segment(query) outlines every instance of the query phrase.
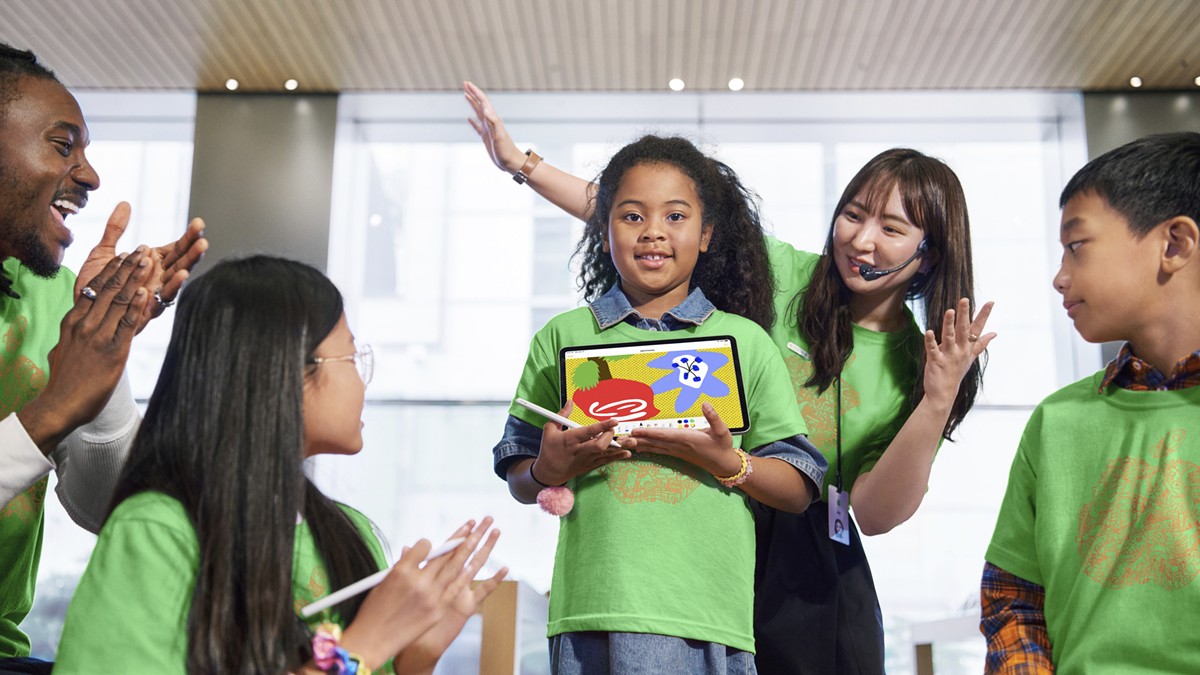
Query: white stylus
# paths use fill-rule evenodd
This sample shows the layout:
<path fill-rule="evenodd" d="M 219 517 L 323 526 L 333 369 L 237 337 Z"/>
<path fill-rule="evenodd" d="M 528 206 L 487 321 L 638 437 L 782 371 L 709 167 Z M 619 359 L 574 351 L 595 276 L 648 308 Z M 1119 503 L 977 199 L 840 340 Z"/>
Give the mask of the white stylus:
<path fill-rule="evenodd" d="M 516 398 L 514 402 L 524 407 L 545 417 L 550 420 L 571 428 L 578 428 L 584 426 L 575 421 L 560 415 L 545 408 L 521 398 Z M 610 441 L 610 446 L 619 448 L 623 447 L 614 439 Z"/>
<path fill-rule="evenodd" d="M 806 360 L 810 360 L 810 356 L 809 353 L 794 343 L 792 342 L 788 342 L 787 347 L 801 357 Z"/>
<path fill-rule="evenodd" d="M 302 608 L 301 615 L 306 618 L 314 614 L 379 585 L 392 569 L 388 568 L 364 578 Z M 464 542 L 465 538 L 460 537 L 451 539 L 432 549 L 423 562 L 429 561 L 451 552 Z"/>

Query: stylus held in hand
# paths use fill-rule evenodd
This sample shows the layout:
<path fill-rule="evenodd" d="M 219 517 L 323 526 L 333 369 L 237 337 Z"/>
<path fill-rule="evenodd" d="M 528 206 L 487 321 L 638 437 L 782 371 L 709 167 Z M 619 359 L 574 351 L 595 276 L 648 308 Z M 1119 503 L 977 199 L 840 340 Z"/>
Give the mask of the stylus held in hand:
<path fill-rule="evenodd" d="M 388 568 L 364 578 L 302 608 L 301 615 L 306 618 L 314 614 L 379 585 L 392 569 Z M 426 557 L 424 563 L 451 552 L 464 542 L 466 538 L 460 537 L 451 539 L 438 546 L 434 547 Z"/>
<path fill-rule="evenodd" d="M 570 428 L 578 428 L 584 425 L 570 419 L 562 416 L 543 407 L 528 401 L 522 398 L 515 398 L 516 403 L 553 421 Z M 614 439 L 610 441 L 610 446 L 619 448 L 623 447 Z"/>

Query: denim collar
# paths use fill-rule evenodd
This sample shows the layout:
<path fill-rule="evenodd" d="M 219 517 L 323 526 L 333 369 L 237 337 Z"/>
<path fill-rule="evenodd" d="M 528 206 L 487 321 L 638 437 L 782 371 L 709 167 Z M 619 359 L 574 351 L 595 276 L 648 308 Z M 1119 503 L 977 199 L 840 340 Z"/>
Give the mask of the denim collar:
<path fill-rule="evenodd" d="M 632 306 L 620 287 L 616 284 L 599 298 L 589 305 L 600 329 L 605 330 L 623 321 L 642 329 L 651 330 L 666 331 L 701 325 L 716 309 L 699 288 L 694 288 L 683 302 L 665 313 L 661 320 L 643 317 Z"/>

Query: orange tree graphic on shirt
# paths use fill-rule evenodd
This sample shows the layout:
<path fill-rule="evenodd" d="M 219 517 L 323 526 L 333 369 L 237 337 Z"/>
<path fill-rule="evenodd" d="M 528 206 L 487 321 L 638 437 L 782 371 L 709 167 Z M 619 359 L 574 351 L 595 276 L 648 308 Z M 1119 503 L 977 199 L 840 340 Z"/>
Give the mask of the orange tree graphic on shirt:
<path fill-rule="evenodd" d="M 836 421 L 837 409 L 836 403 L 837 385 L 833 384 L 818 396 L 816 388 L 805 386 L 814 369 L 811 362 L 796 355 L 786 354 L 785 360 L 808 431 L 809 440 L 828 456 L 832 456 L 836 449 L 837 433 Z M 842 385 L 842 415 L 860 405 L 860 394 L 853 386 L 843 380 Z M 857 355 L 851 354 L 844 367 L 843 372 L 853 363 Z"/>
<path fill-rule="evenodd" d="M 48 374 L 20 351 L 26 337 L 27 317 L 17 316 L 0 340 L 0 419 L 19 410 L 35 398 L 46 385 Z M 43 479 L 36 483 L 0 510 L 0 520 L 14 518 L 25 524 L 33 522 L 41 512 L 48 483 Z"/>
<path fill-rule="evenodd" d="M 298 615 L 303 607 L 329 594 L 330 587 L 327 571 L 323 565 L 318 562 L 312 568 L 305 586 L 296 589 L 294 600 L 294 610 Z M 330 610 L 326 610 L 327 615 Z"/>
<path fill-rule="evenodd" d="M 699 468 L 685 461 L 669 456 L 649 456 L 644 458 L 637 457 L 604 465 L 597 470 L 604 478 L 610 491 L 620 502 L 628 504 L 634 503 L 659 502 L 670 504 L 678 504 L 692 494 L 701 483 L 699 478 L 702 472 Z"/>
<path fill-rule="evenodd" d="M 1111 461 L 1093 489 L 1093 497 L 1081 507 L 1078 518 L 1077 544 L 1084 574 L 1106 588 L 1114 589 L 1152 583 L 1167 590 L 1177 590 L 1191 583 L 1200 571 L 1200 533 L 1197 526 L 1197 500 L 1200 495 L 1200 465 L 1173 456 L 1182 447 L 1187 431 L 1176 428 L 1158 442 L 1149 461 L 1127 457 Z"/>

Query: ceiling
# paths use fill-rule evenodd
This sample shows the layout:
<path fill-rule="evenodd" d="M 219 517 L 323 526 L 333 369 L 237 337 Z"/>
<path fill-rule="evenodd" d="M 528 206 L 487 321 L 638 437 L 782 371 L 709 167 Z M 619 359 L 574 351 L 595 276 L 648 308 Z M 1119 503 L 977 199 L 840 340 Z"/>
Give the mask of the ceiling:
<path fill-rule="evenodd" d="M 470 78 L 491 91 L 664 91 L 670 78 L 683 78 L 689 90 L 723 90 L 732 76 L 744 79 L 747 91 L 914 89 L 1128 89 L 1131 75 L 1142 77 L 1145 89 L 1195 89 L 1200 70 L 1200 0 L 104 0 L 100 1 L 0 0 L 0 40 L 35 51 L 72 88 L 221 90 L 227 77 L 241 80 L 241 91 L 280 91 L 285 78 L 297 78 L 303 91 L 448 91 Z"/>

